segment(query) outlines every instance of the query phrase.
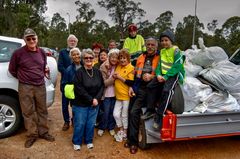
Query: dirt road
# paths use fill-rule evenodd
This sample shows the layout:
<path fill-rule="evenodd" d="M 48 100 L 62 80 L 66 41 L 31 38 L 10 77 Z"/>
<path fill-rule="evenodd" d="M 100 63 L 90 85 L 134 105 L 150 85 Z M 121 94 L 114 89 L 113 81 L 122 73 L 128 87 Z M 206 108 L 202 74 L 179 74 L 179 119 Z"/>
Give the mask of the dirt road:
<path fill-rule="evenodd" d="M 25 130 L 21 129 L 17 134 L 11 137 L 3 139 L 0 139 L 0 159 L 72 159 L 76 158 L 85 159 L 157 159 L 206 159 L 240 159 L 240 138 L 234 138 L 232 137 L 209 139 L 185 141 L 157 144 L 153 144 L 149 150 L 139 150 L 137 154 L 133 155 L 129 153 L 129 150 L 123 147 L 123 143 L 116 143 L 111 136 L 107 133 L 102 137 L 94 136 L 94 150 L 88 150 L 85 144 L 83 145 L 81 151 L 76 152 L 73 149 L 71 141 L 72 135 L 72 128 L 65 132 L 61 130 L 63 123 L 61 112 L 61 96 L 58 85 L 57 87 L 55 101 L 53 105 L 49 110 L 49 119 L 50 133 L 54 135 L 56 139 L 56 142 L 51 143 L 41 139 L 37 140 L 35 144 L 30 148 L 24 148 L 25 136 Z"/>

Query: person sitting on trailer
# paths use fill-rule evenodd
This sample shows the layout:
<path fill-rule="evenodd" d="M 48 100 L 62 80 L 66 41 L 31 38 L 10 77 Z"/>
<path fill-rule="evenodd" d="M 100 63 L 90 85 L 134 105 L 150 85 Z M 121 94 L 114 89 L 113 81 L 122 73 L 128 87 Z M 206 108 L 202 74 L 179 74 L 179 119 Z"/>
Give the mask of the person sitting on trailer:
<path fill-rule="evenodd" d="M 135 75 L 134 82 L 133 86 L 129 88 L 129 94 L 132 98 L 129 105 L 129 119 L 127 137 L 127 142 L 123 146 L 130 149 L 130 153 L 133 154 L 137 153 L 138 147 L 138 139 L 140 120 L 141 115 L 142 111 L 142 107 L 143 107 L 147 97 L 147 85 L 155 76 L 155 70 L 157 67 L 159 59 L 158 43 L 156 39 L 151 37 L 152 38 L 147 38 L 146 43 L 146 45 L 147 51 L 143 52 L 138 58 L 136 64 L 135 71 Z"/>
<path fill-rule="evenodd" d="M 177 46 L 173 45 L 174 40 L 175 42 L 175 37 L 172 31 L 168 30 L 166 30 L 160 34 L 160 43 L 163 48 L 160 53 L 160 58 L 157 69 L 156 70 L 156 76 L 147 86 L 147 95 L 148 93 L 147 102 L 147 110 L 145 114 L 140 118 L 144 119 L 148 119 L 152 117 L 154 117 L 154 121 L 153 126 L 155 129 L 160 129 L 162 126 L 163 115 L 168 107 L 174 93 L 174 90 L 178 82 L 183 83 L 184 76 L 185 74 L 184 65 L 184 61 L 185 57 Z M 156 102 L 157 103 L 159 103 L 156 107 L 155 109 Z"/>

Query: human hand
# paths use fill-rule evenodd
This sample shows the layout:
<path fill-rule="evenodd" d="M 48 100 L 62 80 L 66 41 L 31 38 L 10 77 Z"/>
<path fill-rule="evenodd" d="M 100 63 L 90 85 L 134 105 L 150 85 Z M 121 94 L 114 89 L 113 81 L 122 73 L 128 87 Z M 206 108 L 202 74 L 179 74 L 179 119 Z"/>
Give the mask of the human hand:
<path fill-rule="evenodd" d="M 152 79 L 152 75 L 148 73 L 145 73 L 143 76 L 143 80 L 147 82 L 151 80 Z"/>
<path fill-rule="evenodd" d="M 44 71 L 45 75 L 46 78 L 49 79 L 50 79 L 50 70 L 48 66 L 46 66 Z"/>
<path fill-rule="evenodd" d="M 157 78 L 158 81 L 161 82 L 165 82 L 165 80 L 163 76 L 158 75 Z"/>
<path fill-rule="evenodd" d="M 133 90 L 131 86 L 129 89 L 129 96 L 131 97 L 136 96 L 136 95 Z"/>
<path fill-rule="evenodd" d="M 97 106 L 98 104 L 98 100 L 94 98 L 92 104 L 93 106 Z"/>
<path fill-rule="evenodd" d="M 112 77 L 116 79 L 117 78 L 119 78 L 119 74 L 115 72 L 112 76 Z"/>

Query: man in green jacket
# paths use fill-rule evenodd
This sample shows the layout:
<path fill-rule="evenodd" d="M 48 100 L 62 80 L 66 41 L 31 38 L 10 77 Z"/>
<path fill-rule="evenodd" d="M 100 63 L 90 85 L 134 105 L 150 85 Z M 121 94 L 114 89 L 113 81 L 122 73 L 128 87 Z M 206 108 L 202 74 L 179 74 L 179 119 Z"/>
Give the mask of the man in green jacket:
<path fill-rule="evenodd" d="M 162 126 L 162 122 L 163 116 L 169 104 L 174 93 L 174 90 L 177 83 L 183 83 L 185 73 L 184 66 L 184 61 L 185 57 L 182 53 L 176 45 L 175 47 L 172 43 L 176 40 L 175 39 L 173 32 L 169 30 L 167 30 L 160 34 L 160 42 L 163 48 L 162 50 L 161 48 L 160 58 L 157 69 L 156 70 L 156 78 L 153 79 L 147 86 L 148 97 L 147 102 L 147 112 L 140 118 L 145 119 L 147 119 L 154 116 L 156 103 L 159 103 L 156 108 L 156 114 L 155 114 L 153 127 L 157 129 L 161 128 Z"/>
<path fill-rule="evenodd" d="M 146 51 L 146 49 L 144 39 L 141 35 L 137 34 L 137 26 L 134 24 L 130 24 L 128 27 L 129 37 L 126 38 L 124 42 L 123 48 L 126 48 L 129 52 L 131 56 L 131 61 L 132 65 L 134 65 L 135 66 L 137 58 L 139 57 L 142 52 Z"/>

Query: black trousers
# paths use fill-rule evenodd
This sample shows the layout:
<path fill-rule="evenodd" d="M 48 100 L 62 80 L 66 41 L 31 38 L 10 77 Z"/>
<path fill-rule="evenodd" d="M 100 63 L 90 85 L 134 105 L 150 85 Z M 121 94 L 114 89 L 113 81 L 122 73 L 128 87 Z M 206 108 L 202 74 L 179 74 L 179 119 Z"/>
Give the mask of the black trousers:
<path fill-rule="evenodd" d="M 169 79 L 162 83 L 158 82 L 158 81 L 156 77 L 147 85 L 147 95 L 148 93 L 147 100 L 147 111 L 154 111 L 156 106 L 156 111 L 158 115 L 163 116 L 163 115 L 165 112 L 171 101 L 172 97 L 174 93 L 174 90 L 178 82 L 178 75 L 174 76 L 169 78 Z"/>
<path fill-rule="evenodd" d="M 147 97 L 147 89 L 146 85 L 144 85 L 140 84 L 140 86 L 137 93 L 136 92 L 136 97 L 132 98 L 130 102 L 129 109 L 129 114 L 128 123 L 129 121 L 128 130 L 128 135 L 127 133 L 128 138 L 128 142 L 130 146 L 133 145 L 137 146 L 138 144 L 139 124 L 140 126 L 140 117 L 142 113 L 142 112 L 141 108 L 145 105 Z"/>

